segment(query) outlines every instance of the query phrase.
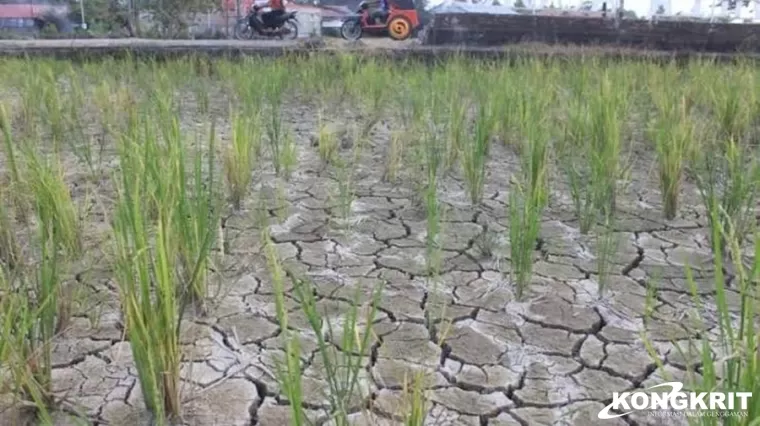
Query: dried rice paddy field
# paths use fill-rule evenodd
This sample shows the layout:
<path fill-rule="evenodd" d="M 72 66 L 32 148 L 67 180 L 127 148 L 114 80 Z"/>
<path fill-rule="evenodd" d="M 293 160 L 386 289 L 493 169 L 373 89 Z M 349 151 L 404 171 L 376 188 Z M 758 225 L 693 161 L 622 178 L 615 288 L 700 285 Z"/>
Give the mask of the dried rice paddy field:
<path fill-rule="evenodd" d="M 694 391 L 758 391 L 756 219 L 760 170 L 760 73 L 752 66 L 696 63 L 681 67 L 632 62 L 604 63 L 589 59 L 570 62 L 528 60 L 511 67 L 453 59 L 436 67 L 358 59 L 348 55 L 305 59 L 146 63 L 111 61 L 74 65 L 66 62 L 9 60 L 0 63 L 1 196 L 0 223 L 0 424 L 187 425 L 574 425 L 755 424 L 760 415 L 760 399 L 750 399 L 748 409 L 725 416 L 686 417 L 639 410 L 608 421 L 596 416 L 616 393 L 678 380 Z"/>

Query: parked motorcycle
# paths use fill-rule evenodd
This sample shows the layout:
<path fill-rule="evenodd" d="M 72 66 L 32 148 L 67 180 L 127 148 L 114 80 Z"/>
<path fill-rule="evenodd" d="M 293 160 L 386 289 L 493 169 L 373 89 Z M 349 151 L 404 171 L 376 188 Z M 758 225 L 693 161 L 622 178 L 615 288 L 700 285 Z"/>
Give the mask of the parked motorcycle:
<path fill-rule="evenodd" d="M 295 40 L 298 36 L 298 30 L 296 12 L 288 12 L 279 17 L 272 27 L 267 28 L 260 15 L 261 6 L 254 5 L 245 17 L 240 19 L 235 26 L 235 38 L 239 40 L 248 40 L 256 38 L 256 36 L 264 38 L 271 38 L 275 37 L 283 40 Z"/>

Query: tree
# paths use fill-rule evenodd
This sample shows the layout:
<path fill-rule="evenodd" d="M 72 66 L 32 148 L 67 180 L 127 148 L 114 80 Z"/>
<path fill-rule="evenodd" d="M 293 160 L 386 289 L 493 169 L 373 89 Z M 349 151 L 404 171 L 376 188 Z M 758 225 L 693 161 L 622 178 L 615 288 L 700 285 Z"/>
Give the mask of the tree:
<path fill-rule="evenodd" d="M 516 0 L 514 3 L 514 7 L 517 8 L 524 8 L 526 7 L 523 1 L 524 0 Z"/>
<path fill-rule="evenodd" d="M 84 9 L 84 18 L 89 30 L 97 32 L 112 32 L 124 29 L 128 31 L 130 37 L 134 37 L 136 34 L 128 8 L 123 1 L 115 0 L 87 0 L 80 4 L 81 0 L 70 0 L 71 20 L 78 23 L 82 24 L 82 6 Z"/>
<path fill-rule="evenodd" d="M 657 15 L 664 15 L 666 11 L 664 5 L 660 4 L 657 9 L 656 12 Z"/>
<path fill-rule="evenodd" d="M 638 17 L 634 10 L 623 10 L 621 13 L 622 18 L 625 19 L 634 20 L 638 19 Z"/>

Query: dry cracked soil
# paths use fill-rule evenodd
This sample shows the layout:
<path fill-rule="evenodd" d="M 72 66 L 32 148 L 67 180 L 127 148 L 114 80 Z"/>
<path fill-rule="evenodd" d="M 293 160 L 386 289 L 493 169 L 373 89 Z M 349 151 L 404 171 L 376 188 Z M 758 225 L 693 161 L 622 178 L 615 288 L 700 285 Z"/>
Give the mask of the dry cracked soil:
<path fill-rule="evenodd" d="M 383 177 L 391 129 L 388 121 L 378 123 L 355 169 L 350 227 L 336 225 L 338 177 L 321 162 L 312 141 L 317 122 L 313 109 L 299 104 L 284 110 L 298 147 L 298 166 L 289 182 L 282 182 L 286 209 L 271 208 L 273 239 L 284 263 L 312 281 L 317 291 L 317 307 L 327 320 L 340 325 L 357 290 L 365 308 L 376 285 L 384 285 L 374 326 L 375 338 L 358 386 L 369 395 L 366 401 L 356 399 L 351 420 L 356 425 L 395 425 L 402 410 L 404 378 L 415 371 L 425 374 L 430 411 L 425 424 L 474 426 L 593 425 L 650 425 L 681 424 L 683 419 L 633 414 L 613 420 L 599 420 L 596 413 L 610 402 L 613 392 L 647 387 L 666 381 L 642 342 L 644 330 L 671 379 L 685 381 L 689 358 L 675 348 L 697 337 L 684 267 L 690 263 L 706 310 L 713 309 L 713 274 L 704 213 L 695 187 L 687 181 L 682 194 L 683 205 L 677 220 L 664 221 L 651 153 L 637 149 L 631 181 L 620 189 L 615 235 L 617 243 L 605 292 L 599 295 L 594 236 L 580 235 L 565 181 L 557 171 L 551 182 L 550 202 L 542 221 L 532 281 L 523 300 L 517 300 L 509 275 L 507 203 L 510 177 L 520 165 L 514 152 L 496 142 L 487 169 L 484 203 L 476 209 L 470 205 L 463 181 L 454 173 L 441 181 L 443 267 L 439 278 L 426 278 L 425 212 L 406 177 L 389 184 Z M 256 198 L 277 192 L 271 165 L 263 160 L 251 195 L 241 210 L 223 219 L 224 270 L 205 315 L 186 316 L 182 332 L 185 423 L 195 425 L 289 425 L 287 399 L 273 376 L 276 361 L 284 355 L 275 309 L 273 288 L 253 215 Z M 86 290 L 65 333 L 55 342 L 53 380 L 56 394 L 85 415 L 93 424 L 132 425 L 149 424 L 128 343 L 122 339 L 122 324 L 113 276 L 97 247 L 109 232 L 106 217 L 94 218 L 90 231 L 93 262 L 75 277 Z M 291 327 L 299 331 L 303 363 L 303 403 L 309 417 L 326 425 L 327 384 L 314 333 L 288 288 Z M 648 285 L 657 289 L 650 319 L 644 320 Z M 202 124 L 192 117 L 183 122 L 184 131 L 201 132 Z M 69 414 L 57 414 L 57 425 L 77 424 Z M 729 288 L 728 301 L 735 309 L 739 294 Z M 356 120 L 335 115 L 336 126 Z M 83 174 L 71 168 L 66 172 L 69 180 Z M 16 425 L 6 411 L 2 424 Z M 353 148 L 343 145 L 344 156 Z M 704 335 L 716 334 L 712 326 Z"/>

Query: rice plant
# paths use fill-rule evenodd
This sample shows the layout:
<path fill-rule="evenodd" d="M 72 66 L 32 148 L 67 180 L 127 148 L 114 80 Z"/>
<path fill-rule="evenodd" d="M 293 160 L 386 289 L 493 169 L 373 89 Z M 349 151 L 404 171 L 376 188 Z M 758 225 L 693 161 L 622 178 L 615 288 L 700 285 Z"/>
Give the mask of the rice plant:
<path fill-rule="evenodd" d="M 755 220 L 754 209 L 760 187 L 760 166 L 754 149 L 742 145 L 732 138 L 727 140 L 716 140 L 711 143 L 704 143 L 696 154 L 692 167 L 692 173 L 702 198 L 706 211 L 718 210 L 722 214 L 708 216 L 710 227 L 717 226 L 725 232 L 710 234 L 719 241 L 710 241 L 714 250 L 716 244 L 721 246 L 720 252 L 726 255 L 736 255 L 727 244 L 723 235 L 727 233 L 738 236 L 746 235 Z M 712 224 L 715 219 L 720 224 Z"/>
<path fill-rule="evenodd" d="M 488 156 L 490 143 L 494 126 L 494 114 L 491 105 L 487 104 L 480 106 L 475 121 L 473 135 L 467 139 L 462 150 L 462 167 L 469 197 L 472 204 L 477 206 L 482 200 L 486 174 L 486 163 Z"/>
<path fill-rule="evenodd" d="M 257 151 L 262 136 L 258 118 L 236 114 L 232 119 L 231 144 L 226 149 L 224 155 L 224 164 L 225 176 L 230 200 L 236 210 L 240 209 L 244 198 L 250 191 L 257 159 Z"/>
<path fill-rule="evenodd" d="M 650 137 L 655 145 L 658 161 L 660 188 L 661 192 L 665 218 L 671 220 L 677 216 L 679 196 L 681 191 L 685 168 L 690 157 L 696 135 L 689 108 L 685 97 L 676 98 L 672 94 L 662 95 L 662 91 L 654 94 L 657 98 L 657 114 L 650 132 Z"/>

